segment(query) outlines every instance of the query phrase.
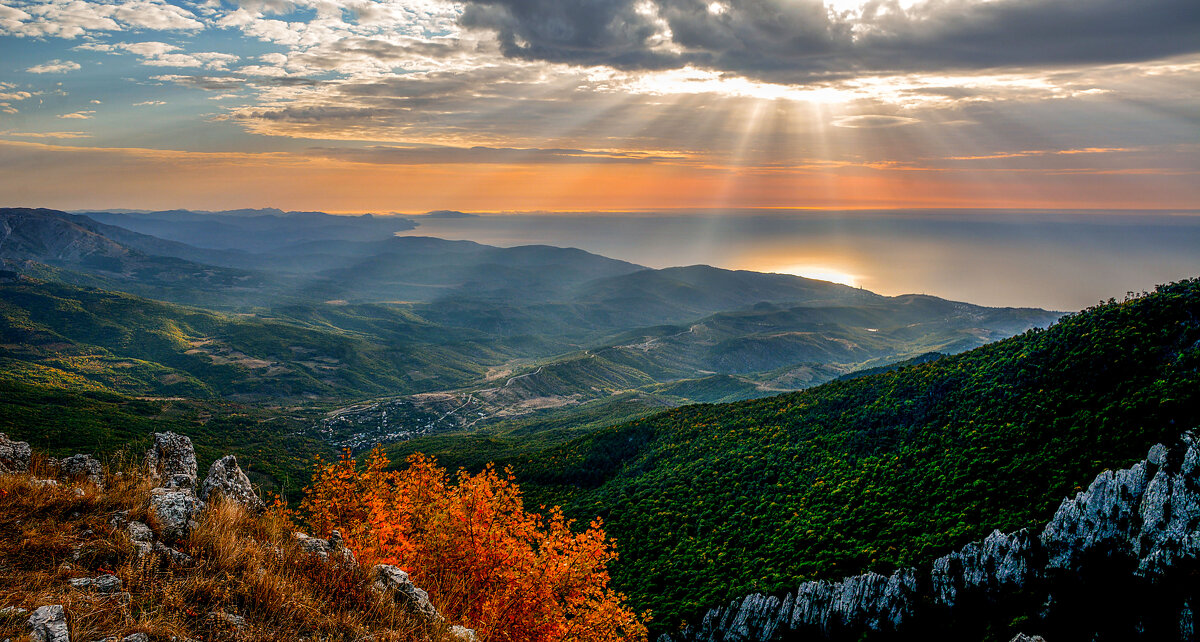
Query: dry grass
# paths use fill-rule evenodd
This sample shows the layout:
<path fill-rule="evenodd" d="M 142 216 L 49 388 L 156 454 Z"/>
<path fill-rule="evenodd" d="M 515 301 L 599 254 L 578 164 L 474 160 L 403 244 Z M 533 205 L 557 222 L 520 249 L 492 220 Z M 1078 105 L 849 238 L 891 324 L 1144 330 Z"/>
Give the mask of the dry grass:
<path fill-rule="evenodd" d="M 229 640 L 282 641 L 317 640 L 437 641 L 446 639 L 444 631 L 409 614 L 406 609 L 370 590 L 369 570 L 321 560 L 298 549 L 292 539 L 293 526 L 284 515 L 272 512 L 255 516 L 233 502 L 212 502 L 201 517 L 200 524 L 178 548 L 194 558 L 194 564 L 184 569 L 156 552 L 140 557 L 124 528 L 115 528 L 108 523 L 116 512 L 144 521 L 150 486 L 139 474 L 108 475 L 104 490 L 89 483 L 60 480 L 57 486 L 40 485 L 37 480 L 52 478 L 44 461 L 35 457 L 34 472 L 28 475 L 0 475 L 0 608 L 11 606 L 32 611 L 41 605 L 62 604 L 67 614 L 73 640 L 92 641 L 144 632 L 154 640 Z M 122 580 L 127 595 L 98 593 L 71 588 L 68 579 L 95 576 L 111 572 Z M 0 639 L 27 640 L 24 627 L 27 616 L 0 615 Z M 244 618 L 245 625 L 235 627 L 219 614 Z"/>

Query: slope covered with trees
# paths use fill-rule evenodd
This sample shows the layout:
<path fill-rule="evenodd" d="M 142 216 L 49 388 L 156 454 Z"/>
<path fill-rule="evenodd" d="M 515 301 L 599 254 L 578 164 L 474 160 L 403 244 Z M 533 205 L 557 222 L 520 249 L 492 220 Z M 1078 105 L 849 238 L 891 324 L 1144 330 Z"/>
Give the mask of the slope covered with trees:
<path fill-rule="evenodd" d="M 705 607 L 756 591 L 783 591 L 804 579 L 841 577 L 869 569 L 881 571 L 926 562 L 997 528 L 1008 531 L 1046 523 L 1059 501 L 1106 468 L 1129 465 L 1157 441 L 1171 441 L 1200 418 L 1200 279 L 1159 287 L 1156 292 L 1069 315 L 1053 326 L 928 363 L 776 397 L 732 404 L 690 406 L 600 431 L 518 463 L 518 474 L 539 499 L 564 504 L 573 515 L 600 515 L 621 546 L 613 580 L 638 609 L 653 609 L 659 630 L 673 628 Z"/>

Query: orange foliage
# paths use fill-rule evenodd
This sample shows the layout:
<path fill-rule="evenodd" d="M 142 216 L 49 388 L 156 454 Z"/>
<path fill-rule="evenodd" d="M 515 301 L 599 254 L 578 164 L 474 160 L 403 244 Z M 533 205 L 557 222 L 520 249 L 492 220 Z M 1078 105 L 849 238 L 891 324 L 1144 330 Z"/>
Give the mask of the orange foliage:
<path fill-rule="evenodd" d="M 406 470 L 390 470 L 387 456 L 377 447 L 361 469 L 348 453 L 335 463 L 320 464 L 302 504 L 316 530 L 325 534 L 337 528 L 363 564 L 394 563 L 410 573 L 415 583 L 425 589 L 447 620 L 468 624 L 487 642 L 518 642 L 646 640 L 646 628 L 623 603 L 624 597 L 608 588 L 607 563 L 617 558 L 611 541 L 606 538 L 599 519 L 577 534 L 556 506 L 545 515 L 525 511 L 520 490 L 509 469 L 499 474 L 492 465 L 475 476 L 460 470 L 455 480 L 431 458 L 419 454 L 409 457 Z"/>

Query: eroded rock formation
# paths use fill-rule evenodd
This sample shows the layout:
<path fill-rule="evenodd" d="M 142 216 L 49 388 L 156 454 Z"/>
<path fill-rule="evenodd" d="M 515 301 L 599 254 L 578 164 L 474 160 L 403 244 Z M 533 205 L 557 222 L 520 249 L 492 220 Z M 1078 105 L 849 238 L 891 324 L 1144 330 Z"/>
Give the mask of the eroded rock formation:
<path fill-rule="evenodd" d="M 0 473 L 22 473 L 29 472 L 32 452 L 29 443 L 10 440 L 6 434 L 0 432 Z"/>
<path fill-rule="evenodd" d="M 1080 603 L 1080 598 L 1070 592 L 1103 591 L 1109 582 L 1122 601 L 1115 607 L 1131 610 L 1118 619 L 1129 622 L 1129 632 L 1143 639 L 1194 640 L 1195 575 L 1200 554 L 1200 439 L 1188 433 L 1174 447 L 1153 446 L 1146 459 L 1127 469 L 1101 472 L 1085 491 L 1065 500 L 1039 536 L 1025 530 L 1005 534 L 999 531 L 934 561 L 928 569 L 901 569 L 888 578 L 871 572 L 835 582 L 807 582 L 783 597 L 754 594 L 709 611 L 700 622 L 678 634 L 661 636 L 660 642 L 771 642 L 796 638 L 855 639 L 864 634 L 895 632 L 907 638 L 937 629 L 933 623 L 964 610 L 1001 602 L 1021 594 L 1028 603 L 1032 594 L 1041 608 L 1021 615 L 1028 620 L 1054 622 L 1064 603 Z M 1072 623 L 1077 630 L 1087 633 L 1087 624 Z M 1149 596 L 1136 595 L 1134 583 Z M 1095 624 L 1101 634 L 1109 624 Z M 1103 604 L 1084 605 L 1088 608 L 1103 609 Z"/>
<path fill-rule="evenodd" d="M 265 506 L 254 490 L 249 479 L 240 467 L 234 455 L 228 455 L 212 463 L 210 467 L 206 478 L 201 488 L 200 499 L 206 502 L 211 500 L 212 496 L 219 495 L 242 504 L 252 511 L 262 511 Z"/>

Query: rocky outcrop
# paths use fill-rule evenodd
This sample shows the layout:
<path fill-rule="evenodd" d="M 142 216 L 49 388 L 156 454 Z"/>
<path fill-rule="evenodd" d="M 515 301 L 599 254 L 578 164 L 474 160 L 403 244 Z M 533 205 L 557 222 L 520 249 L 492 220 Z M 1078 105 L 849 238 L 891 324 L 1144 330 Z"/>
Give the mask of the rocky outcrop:
<path fill-rule="evenodd" d="M 146 463 L 149 477 L 159 486 L 150 491 L 148 510 L 149 525 L 160 538 L 168 542 L 182 541 L 196 524 L 196 520 L 205 505 L 195 493 L 197 474 L 196 456 L 190 438 L 170 432 L 154 434 L 154 443 L 146 455 Z"/>
<path fill-rule="evenodd" d="M 10 440 L 6 434 L 0 432 L 0 473 L 22 473 L 29 472 L 32 452 L 29 443 Z"/>
<path fill-rule="evenodd" d="M 104 486 L 104 473 L 102 463 L 91 455 L 77 454 L 59 461 L 59 470 L 61 475 L 69 479 L 85 479 L 98 486 Z"/>
<path fill-rule="evenodd" d="M 460 642 L 479 642 L 475 631 L 460 625 L 453 625 L 448 630 L 449 635 Z"/>
<path fill-rule="evenodd" d="M 232 455 L 228 455 L 212 463 L 210 467 L 206 478 L 201 488 L 200 499 L 206 502 L 211 500 L 214 495 L 221 495 L 227 499 L 235 501 L 254 511 L 260 511 L 264 509 L 265 505 L 255 492 L 250 481 L 238 464 L 236 457 Z"/>
<path fill-rule="evenodd" d="M 783 633 L 796 632 L 829 632 L 847 630 L 860 627 L 873 632 L 894 631 L 911 612 L 918 586 L 915 573 L 908 568 L 887 576 L 871 573 L 847 578 L 839 582 L 814 581 L 801 584 L 795 593 L 782 598 L 758 594 L 748 596 L 724 609 L 715 609 L 709 612 L 695 630 L 688 633 L 684 639 L 709 640 L 772 640 Z"/>
<path fill-rule="evenodd" d="M 150 526 L 165 540 L 174 542 L 184 540 L 190 531 L 196 524 L 195 520 L 205 506 L 195 495 L 191 489 L 183 488 L 156 488 L 151 490 L 149 501 L 149 514 Z"/>
<path fill-rule="evenodd" d="M 430 601 L 427 592 L 414 585 L 406 572 L 397 567 L 390 565 L 377 565 L 372 569 L 373 579 L 372 589 L 389 596 L 398 603 L 407 604 L 410 609 L 419 615 L 434 621 L 440 621 L 442 618 Z"/>
<path fill-rule="evenodd" d="M 302 532 L 295 532 L 293 536 L 301 550 L 317 557 L 324 561 L 335 560 L 352 567 L 357 567 L 358 563 L 353 551 L 345 546 L 341 533 L 334 529 L 328 539 L 312 537 Z"/>
<path fill-rule="evenodd" d="M 43 606 L 35 610 L 28 620 L 26 627 L 28 629 L 30 642 L 70 642 L 68 626 L 65 611 L 61 605 L 52 605 L 50 606 Z"/>
<path fill-rule="evenodd" d="M 147 453 L 146 464 L 150 478 L 161 486 L 185 488 L 195 488 L 197 479 L 197 464 L 193 446 L 190 438 L 172 432 L 154 433 L 154 444 Z"/>
<path fill-rule="evenodd" d="M 120 592 L 123 586 L 122 581 L 114 575 L 110 574 L 106 574 L 93 578 L 76 578 L 69 580 L 69 584 L 75 589 L 92 591 L 104 594 L 115 593 Z"/>
<path fill-rule="evenodd" d="M 1200 445 L 1194 435 L 1184 435 L 1182 445 L 1169 450 L 1161 445 L 1154 446 L 1146 460 L 1128 469 L 1114 472 L 1106 471 L 1097 477 L 1086 491 L 1081 492 L 1072 500 L 1065 500 L 1041 535 L 1041 542 L 1047 556 L 1047 568 L 1065 570 L 1077 568 L 1084 557 L 1098 555 L 1127 557 L 1137 560 L 1137 575 L 1152 578 L 1163 576 L 1183 560 L 1194 559 L 1200 554 Z"/>
<path fill-rule="evenodd" d="M 931 579 L 933 595 L 938 602 L 949 607 L 955 607 L 961 593 L 988 593 L 1019 589 L 1038 575 L 1039 569 L 1036 562 L 1037 544 L 1027 528 L 1012 534 L 1005 534 L 996 530 L 981 542 L 973 542 L 954 552 L 934 561 L 931 570 Z"/>
<path fill-rule="evenodd" d="M 863 634 L 895 632 L 909 640 L 924 633 L 921 627 L 968 607 L 994 604 L 1020 594 L 1036 596 L 1042 610 L 1022 614 L 1031 621 L 1053 621 L 1062 602 L 1087 602 L 1076 594 L 1072 600 L 1058 600 L 1059 594 L 1096 584 L 1096 572 L 1126 574 L 1109 580 L 1125 591 L 1135 581 L 1154 596 L 1145 597 L 1159 622 L 1148 622 L 1133 614 L 1129 630 L 1145 639 L 1195 640 L 1193 605 L 1196 589 L 1189 579 L 1200 565 L 1200 440 L 1187 433 L 1175 447 L 1153 446 L 1145 460 L 1127 469 L 1100 473 L 1086 490 L 1064 501 L 1039 536 L 1025 530 L 1005 534 L 999 531 L 935 560 L 927 570 L 901 570 L 888 577 L 869 573 L 834 582 L 807 582 L 783 597 L 755 594 L 709 611 L 700 622 L 678 634 L 661 636 L 660 642 L 769 642 L 802 634 L 829 639 L 856 639 Z M 1124 608 L 1136 608 L 1130 595 Z M 1164 629 L 1171 629 L 1170 638 L 1161 637 Z M 1069 627 L 1087 626 L 1072 620 Z"/>

